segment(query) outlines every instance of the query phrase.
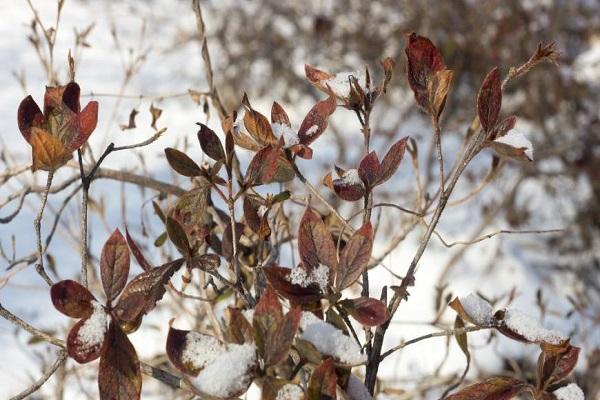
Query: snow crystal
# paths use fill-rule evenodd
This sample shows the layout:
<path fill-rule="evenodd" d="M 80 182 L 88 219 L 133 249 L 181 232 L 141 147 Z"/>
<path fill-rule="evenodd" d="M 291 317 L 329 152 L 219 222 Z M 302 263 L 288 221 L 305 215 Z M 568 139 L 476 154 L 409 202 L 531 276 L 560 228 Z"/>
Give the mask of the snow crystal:
<path fill-rule="evenodd" d="M 495 139 L 495 142 L 501 143 L 518 149 L 524 149 L 525 154 L 529 160 L 533 160 L 533 146 L 531 142 L 524 136 L 524 134 L 514 129 L 512 129 L 505 135 L 499 138 Z"/>
<path fill-rule="evenodd" d="M 207 365 L 215 361 L 226 349 L 224 345 L 217 339 L 211 336 L 196 332 L 190 332 L 186 334 L 184 350 L 183 348 L 181 359 L 184 364 L 190 363 L 195 368 L 203 368 Z"/>
<path fill-rule="evenodd" d="M 109 326 L 110 317 L 106 312 L 101 304 L 96 301 L 92 301 L 93 311 L 91 315 L 81 326 L 77 334 L 77 341 L 82 345 L 86 347 L 94 347 L 102 344 Z"/>
<path fill-rule="evenodd" d="M 304 393 L 302 389 L 298 385 L 292 384 L 286 384 L 280 388 L 277 393 L 276 400 L 302 400 L 304 397 Z"/>
<path fill-rule="evenodd" d="M 266 206 L 262 205 L 258 207 L 257 213 L 258 214 L 260 218 L 264 217 L 264 216 L 268 210 L 268 208 Z"/>
<path fill-rule="evenodd" d="M 283 137 L 284 141 L 284 145 L 286 148 L 294 145 L 299 144 L 299 139 L 297 134 L 292 128 L 287 125 L 279 123 L 272 123 L 272 127 L 273 133 L 277 138 Z"/>
<path fill-rule="evenodd" d="M 585 398 L 584 394 L 582 390 L 576 383 L 571 383 L 566 386 L 560 388 L 552 392 L 556 396 L 557 400 L 584 400 Z"/>
<path fill-rule="evenodd" d="M 366 355 L 361 354 L 361 349 L 357 343 L 351 338 L 330 324 L 317 318 L 315 315 L 309 312 L 303 312 L 300 324 L 302 331 L 300 338 L 310 342 L 323 354 L 332 356 L 344 363 L 355 365 L 360 364 L 366 361 Z"/>
<path fill-rule="evenodd" d="M 233 344 L 229 344 L 221 353 L 217 354 L 218 357 L 209 364 L 200 372 L 198 376 L 191 379 L 194 386 L 202 392 L 209 395 L 224 398 L 228 398 L 239 393 L 247 388 L 250 383 L 251 377 L 248 372 L 256 364 L 256 349 L 254 344 L 245 344 L 241 345 Z"/>
<path fill-rule="evenodd" d="M 466 313 L 472 320 L 475 324 L 480 325 L 487 325 L 492 320 L 493 314 L 493 309 L 491 305 L 486 301 L 480 297 L 474 294 L 470 294 L 466 297 L 460 298 L 460 302 L 463 308 Z"/>
<path fill-rule="evenodd" d="M 343 174 L 341 178 L 344 185 L 350 186 L 363 185 L 363 183 L 360 177 L 357 169 L 349 169 Z"/>
<path fill-rule="evenodd" d="M 310 137 L 318 131 L 319 127 L 318 125 L 312 125 L 305 133 L 305 135 Z"/>
<path fill-rule="evenodd" d="M 329 269 L 326 265 L 320 264 L 317 268 L 313 269 L 309 275 L 304 268 L 300 267 L 292 268 L 288 279 L 290 283 L 303 287 L 307 287 L 312 284 L 317 284 L 321 290 L 321 291 L 326 292 L 329 281 Z"/>
<path fill-rule="evenodd" d="M 568 339 L 563 334 L 555 330 L 549 330 L 542 327 L 536 319 L 516 309 L 506 309 L 505 312 L 504 321 L 507 327 L 512 330 L 521 335 L 530 341 L 535 342 L 541 341 L 557 345 Z"/>
<path fill-rule="evenodd" d="M 350 375 L 348 382 L 348 385 L 346 391 L 350 399 L 351 400 L 372 400 L 372 397 L 363 383 L 363 382 L 354 375 Z"/>
<path fill-rule="evenodd" d="M 355 71 L 349 72 L 341 72 L 332 77 L 328 79 L 323 81 L 323 85 L 328 85 L 335 94 L 340 97 L 346 97 L 350 96 L 351 91 L 350 82 L 350 76 L 354 76 L 358 81 L 361 86 L 365 83 L 365 76 L 363 72 Z"/>

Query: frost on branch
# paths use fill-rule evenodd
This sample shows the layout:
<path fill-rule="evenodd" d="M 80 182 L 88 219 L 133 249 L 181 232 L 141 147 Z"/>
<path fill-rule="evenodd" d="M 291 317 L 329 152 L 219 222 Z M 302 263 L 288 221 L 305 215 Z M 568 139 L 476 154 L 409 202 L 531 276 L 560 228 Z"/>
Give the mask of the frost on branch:
<path fill-rule="evenodd" d="M 351 337 L 347 336 L 340 330 L 336 328 L 332 325 L 319 319 L 313 314 L 309 312 L 303 312 L 300 323 L 300 327 L 302 331 L 300 338 L 311 342 L 322 354 L 331 356 L 345 364 L 354 365 L 360 364 L 366 361 L 366 355 L 361 353 L 361 350 L 357 343 Z"/>

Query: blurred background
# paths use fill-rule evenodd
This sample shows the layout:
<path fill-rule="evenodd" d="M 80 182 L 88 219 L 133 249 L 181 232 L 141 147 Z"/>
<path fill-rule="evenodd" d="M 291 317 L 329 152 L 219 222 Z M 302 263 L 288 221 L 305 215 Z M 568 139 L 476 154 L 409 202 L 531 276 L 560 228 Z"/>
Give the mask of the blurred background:
<path fill-rule="evenodd" d="M 398 139 L 408 134 L 417 142 L 424 190 L 433 194 L 437 187 L 437 164 L 428 118 L 417 108 L 407 83 L 404 50 L 407 33 L 414 31 L 434 41 L 455 77 L 443 117 L 443 148 L 448 168 L 454 161 L 474 114 L 477 91 L 486 73 L 496 65 L 503 74 L 529 59 L 539 42 L 554 42 L 561 53 L 560 66 L 544 64 L 506 87 L 501 115 L 517 115 L 517 127 L 533 142 L 535 163 L 509 162 L 490 175 L 491 155 L 484 151 L 466 171 L 437 230 L 446 242 L 469 241 L 498 230 L 565 229 L 559 234 L 501 235 L 470 245 L 446 246 L 434 236 L 417 275 L 417 283 L 408 302 L 400 310 L 385 347 L 451 323 L 454 315 L 442 306 L 451 296 L 479 292 L 499 307 L 511 303 L 539 319 L 546 325 L 572 335 L 572 344 L 583 347 L 575 379 L 590 398 L 598 398 L 600 380 L 600 0 L 447 1 L 277 0 L 206 0 L 202 4 L 216 83 L 227 110 L 237 109 L 245 91 L 256 109 L 267 115 L 272 101 L 282 103 L 296 127 L 313 103 L 324 96 L 304 79 L 305 63 L 330 72 L 365 70 L 366 65 L 377 80 L 381 78 L 380 61 L 389 56 L 396 60 L 395 75 L 372 117 L 373 147 L 380 156 Z M 208 122 L 220 133 L 217 114 L 201 93 L 207 89 L 194 16 L 188 0 L 110 1 L 66 0 L 60 16 L 54 62 L 60 82 L 68 81 L 67 51 L 74 53 L 83 104 L 92 99 L 100 101 L 100 121 L 89 145 L 97 156 L 108 143 L 134 144 L 152 135 L 150 105 L 163 109 L 158 125 L 169 129 L 160 140 L 139 151 L 111 155 L 104 166 L 144 174 L 185 187 L 189 185 L 172 174 L 162 155 L 164 147 L 184 148 L 196 160 L 203 159 L 195 138 L 196 122 Z M 19 202 L 9 196 L 34 183 L 44 184 L 43 173 L 24 172 L 9 179 L 10 172 L 27 164 L 31 155 L 16 126 L 16 109 L 26 93 L 41 101 L 47 78 L 40 61 L 32 8 L 25 0 L 0 3 L 0 87 L 0 219 L 10 214 Z M 71 322 L 51 307 L 46 289 L 31 266 L 13 263 L 35 250 L 31 227 L 40 198 L 30 195 L 22 212 L 8 224 L 1 224 L 0 302 L 17 314 L 61 337 Z M 381 385 L 385 398 L 437 398 L 440 386 L 463 371 L 464 357 L 454 342 L 441 337 L 407 349 L 381 366 Z M 150 202 L 158 198 L 152 192 L 116 182 L 98 181 L 92 187 L 91 250 L 96 256 L 107 235 L 117 226 L 132 229 L 156 262 L 169 257 L 169 250 L 153 245 L 160 232 Z M 303 164 L 305 174 L 344 215 L 352 215 L 353 206 L 336 198 L 319 181 L 336 165 L 349 169 L 362 158 L 361 129 L 352 112 L 341 109 L 315 147 L 315 163 Z M 53 360 L 44 344 L 32 343 L 27 335 L 0 319 L 0 353 L 9 363 L 0 363 L 0 397 L 20 391 Z M 486 333 L 470 334 L 474 360 L 467 379 L 502 373 L 533 379 L 537 349 Z M 390 209 L 374 214 L 379 224 L 375 254 L 385 255 L 384 267 L 374 272 L 372 294 L 404 274 L 423 229 L 418 227 L 405 237 L 400 237 L 409 218 Z M 63 214 L 49 252 L 55 261 L 55 276 L 75 278 L 79 268 L 77 248 L 79 197 L 68 189 L 51 196 L 45 231 L 49 229 L 53 216 Z M 131 338 L 143 359 L 165 362 L 162 350 L 168 321 L 174 314 L 199 308 L 168 296 L 157 316 Z M 70 362 L 36 398 L 94 398 L 96 392 L 84 380 L 94 373 Z M 415 196 L 413 171 L 407 158 L 395 178 L 376 194 L 377 201 L 410 205 Z M 53 0 L 31 1 L 45 26 L 56 26 L 57 6 Z M 166 399 L 164 389 L 145 380 L 145 393 Z M 66 166 L 55 179 L 65 179 L 78 171 Z M 128 122 L 133 109 L 138 111 L 134 127 Z"/>

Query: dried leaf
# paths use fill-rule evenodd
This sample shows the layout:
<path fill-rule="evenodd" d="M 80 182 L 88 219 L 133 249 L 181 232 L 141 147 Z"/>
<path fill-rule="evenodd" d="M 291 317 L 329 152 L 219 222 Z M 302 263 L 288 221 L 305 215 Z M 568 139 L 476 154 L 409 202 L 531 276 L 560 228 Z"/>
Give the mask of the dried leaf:
<path fill-rule="evenodd" d="M 308 400 L 336 400 L 336 392 L 337 378 L 333 359 L 329 358 L 319 364 L 314 370 L 311 376 L 308 387 Z"/>
<path fill-rule="evenodd" d="M 297 236 L 298 238 L 298 250 L 304 267 L 310 272 L 321 264 L 328 266 L 331 271 L 336 271 L 337 267 L 336 248 L 330 233 L 320 216 L 309 207 L 307 207 L 301 220 Z"/>
<path fill-rule="evenodd" d="M 491 378 L 481 382 L 475 383 L 462 389 L 462 390 L 445 398 L 445 400 L 509 400 L 518 395 L 518 394 L 530 389 L 530 385 L 517 379 L 504 377 L 498 377 L 496 378 Z"/>
<path fill-rule="evenodd" d="M 271 144 L 272 145 L 277 143 L 277 139 L 274 135 L 269 120 L 262 114 L 250 108 L 247 108 L 244 117 L 244 125 L 254 140 L 256 140 L 259 144 L 263 146 Z"/>
<path fill-rule="evenodd" d="M 263 272 L 268 281 L 280 295 L 297 304 L 308 304 L 317 301 L 322 297 L 320 289 L 317 285 L 311 285 L 304 287 L 291 283 L 289 277 L 291 270 L 290 268 L 275 266 L 271 266 L 263 269 Z"/>
<path fill-rule="evenodd" d="M 109 303 L 116 298 L 125 286 L 128 278 L 130 263 L 130 257 L 127 242 L 119 230 L 117 228 L 105 243 L 102 250 L 100 261 L 100 268 L 102 284 Z"/>
<path fill-rule="evenodd" d="M 538 388 L 545 389 L 552 385 L 559 383 L 565 379 L 574 369 L 577 364 L 580 348 L 569 345 L 549 348 L 546 346 L 542 345 L 542 351 L 538 359 L 537 370 L 537 374 Z"/>
<path fill-rule="evenodd" d="M 336 100 L 335 96 L 330 94 L 328 98 L 315 104 L 305 117 L 298 131 L 298 136 L 301 144 L 305 145 L 309 145 L 317 139 L 325 130 L 327 128 L 329 116 L 336 110 Z"/>
<path fill-rule="evenodd" d="M 162 114 L 163 110 L 159 108 L 155 107 L 153 103 L 151 103 L 149 111 L 150 111 L 152 120 L 151 121 L 151 127 L 155 129 L 157 129 L 156 124 L 158 120 Z"/>
<path fill-rule="evenodd" d="M 373 230 L 370 222 L 368 222 L 354 233 L 347 243 L 341 255 L 335 281 L 335 288 L 340 291 L 352 285 L 360 276 L 367 266 L 370 258 L 373 244 Z"/>
<path fill-rule="evenodd" d="M 407 58 L 407 75 L 409 84 L 414 93 L 415 99 L 418 105 L 426 111 L 430 109 L 428 102 L 429 98 L 428 93 L 429 82 L 437 71 L 438 72 L 446 68 L 440 52 L 428 38 L 420 36 L 413 32 L 409 35 L 407 46 L 405 50 Z"/>
<path fill-rule="evenodd" d="M 385 182 L 391 178 L 398 168 L 403 158 L 406 148 L 406 144 L 409 137 L 404 137 L 395 143 L 388 151 L 383 159 L 381 163 L 380 172 L 377 180 L 375 185 L 379 185 Z"/>
<path fill-rule="evenodd" d="M 265 354 L 264 356 L 265 364 L 271 366 L 277 365 L 286 360 L 293 341 L 298 329 L 302 312 L 300 308 L 296 307 L 288 312 L 285 316 L 276 323 L 274 329 L 268 333 L 266 342 L 268 345 L 265 349 Z"/>
<path fill-rule="evenodd" d="M 358 172 L 360 177 L 365 184 L 369 187 L 373 187 L 379 176 L 380 172 L 381 165 L 378 157 L 373 150 L 362 159 L 359 165 Z"/>
<path fill-rule="evenodd" d="M 120 128 L 122 131 L 134 129 L 136 128 L 136 123 L 135 119 L 139 113 L 139 111 L 135 109 L 132 109 L 129 115 L 128 122 L 127 124 L 120 124 Z"/>
<path fill-rule="evenodd" d="M 239 344 L 250 343 L 254 342 L 254 330 L 252 326 L 248 321 L 243 314 L 240 309 L 229 307 L 229 324 L 227 325 L 229 340 L 231 342 Z"/>
<path fill-rule="evenodd" d="M 272 106 L 271 113 L 271 121 L 274 125 L 276 123 L 287 126 L 287 127 L 291 127 L 291 124 L 288 115 L 280 104 L 274 101 Z"/>
<path fill-rule="evenodd" d="M 246 174 L 246 185 L 253 185 L 266 184 L 272 182 L 277 172 L 278 165 L 278 161 L 280 154 L 280 149 L 278 146 L 268 145 L 256 153 L 249 164 Z"/>
<path fill-rule="evenodd" d="M 53 171 L 68 162 L 72 157 L 72 152 L 60 142 L 58 138 L 52 135 L 45 130 L 32 126 L 29 141 L 32 147 L 32 171 L 40 170 Z"/>
<path fill-rule="evenodd" d="M 92 318 L 88 317 L 80 320 L 71 329 L 67 337 L 67 351 L 70 357 L 79 363 L 87 363 L 97 359 L 105 352 L 109 342 L 107 339 L 109 334 L 109 328 L 108 324 L 104 326 L 97 326 L 98 321 L 91 321 Z M 107 324 L 109 315 L 105 314 Z M 90 328 L 94 331 L 90 333 Z"/>
<path fill-rule="evenodd" d="M 485 78 L 479 91 L 477 101 L 478 116 L 481 124 L 485 132 L 490 132 L 497 123 L 501 107 L 502 99 L 501 77 L 498 68 L 496 67 L 489 72 Z"/>
<path fill-rule="evenodd" d="M 443 111 L 450 86 L 453 76 L 453 71 L 446 69 L 434 73 L 428 81 L 428 90 L 430 114 L 438 119 Z"/>
<path fill-rule="evenodd" d="M 180 224 L 177 220 L 171 217 L 167 217 L 166 228 L 168 236 L 171 241 L 183 256 L 190 257 L 192 249 L 190 245 L 186 234 L 184 230 Z"/>
<path fill-rule="evenodd" d="M 144 271 L 148 271 L 154 268 L 152 264 L 146 260 L 139 247 L 130 235 L 126 228 L 126 239 L 130 250 L 137 262 Z"/>

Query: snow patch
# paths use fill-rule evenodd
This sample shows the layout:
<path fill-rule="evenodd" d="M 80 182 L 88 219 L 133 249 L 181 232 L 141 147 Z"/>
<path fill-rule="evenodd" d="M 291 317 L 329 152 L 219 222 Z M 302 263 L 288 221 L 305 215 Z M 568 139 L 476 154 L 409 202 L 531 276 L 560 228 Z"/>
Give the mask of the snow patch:
<path fill-rule="evenodd" d="M 286 384 L 280 388 L 277 393 L 276 400 L 302 400 L 304 397 L 304 393 L 302 389 L 298 385 L 292 384 Z"/>
<path fill-rule="evenodd" d="M 319 127 L 318 125 L 313 125 L 304 133 L 309 137 L 313 135 L 318 131 Z"/>
<path fill-rule="evenodd" d="M 346 392 L 351 400 L 372 400 L 372 397 L 363 383 L 363 382 L 354 375 L 350 375 Z"/>
<path fill-rule="evenodd" d="M 349 169 L 342 175 L 341 180 L 343 185 L 350 186 L 356 186 L 358 185 L 363 186 L 363 183 L 360 177 L 357 169 Z"/>
<path fill-rule="evenodd" d="M 552 392 L 556 396 L 557 400 L 584 400 L 585 398 L 584 394 L 582 390 L 576 383 L 571 383 L 566 386 L 560 388 Z"/>
<path fill-rule="evenodd" d="M 467 315 L 478 325 L 486 325 L 490 323 L 493 317 L 493 309 L 491 305 L 486 301 L 480 297 L 474 294 L 470 294 L 466 297 L 459 299 L 462 306 Z"/>
<path fill-rule="evenodd" d="M 517 149 L 523 149 L 526 155 L 529 160 L 533 161 L 533 146 L 531 142 L 524 136 L 524 134 L 514 129 L 512 129 L 505 135 L 496 139 L 495 138 L 495 142 L 501 143 Z"/>
<path fill-rule="evenodd" d="M 301 317 L 300 326 L 302 330 L 301 339 L 309 341 L 323 354 L 332 356 L 344 363 L 355 365 L 360 364 L 366 361 L 366 355 L 361 353 L 361 349 L 354 340 L 332 325 L 319 319 L 313 314 L 309 312 L 303 312 Z"/>
<path fill-rule="evenodd" d="M 543 341 L 552 344 L 558 345 L 568 339 L 560 332 L 556 330 L 549 330 L 542 327 L 536 319 L 516 309 L 506 309 L 505 311 L 504 322 L 508 328 L 521 335 L 530 341 L 535 342 Z"/>
<path fill-rule="evenodd" d="M 329 267 L 320 263 L 319 266 L 311 271 L 309 275 L 303 267 L 298 267 L 292 268 L 289 276 L 288 281 L 293 284 L 298 285 L 302 287 L 307 287 L 312 284 L 317 284 L 322 292 L 326 292 L 329 281 Z"/>
<path fill-rule="evenodd" d="M 101 304 L 96 301 L 92 301 L 93 312 L 90 316 L 82 325 L 78 331 L 77 336 L 77 340 L 83 347 L 93 347 L 100 346 L 103 342 L 110 323 L 110 317 L 106 312 Z"/>
<path fill-rule="evenodd" d="M 184 350 L 183 348 L 181 359 L 184 364 L 191 364 L 195 368 L 203 368 L 217 360 L 222 353 L 226 351 L 226 347 L 217 338 L 197 332 L 190 332 L 186 334 Z"/>
<path fill-rule="evenodd" d="M 287 125 L 279 123 L 272 123 L 272 130 L 274 135 L 278 138 L 283 137 L 284 145 L 287 148 L 299 144 L 299 139 L 297 134 L 292 128 Z"/>
<path fill-rule="evenodd" d="M 341 72 L 322 82 L 324 85 L 329 86 L 334 93 L 338 96 L 344 98 L 350 96 L 351 91 L 350 80 L 350 76 L 354 76 L 358 81 L 361 86 L 364 84 L 366 78 L 364 72 L 356 71 L 351 71 L 349 72 Z"/>
<path fill-rule="evenodd" d="M 233 344 L 228 344 L 226 350 L 220 353 L 216 359 L 205 367 L 196 377 L 191 379 L 192 383 L 202 392 L 212 396 L 223 398 L 228 398 L 238 394 L 245 390 L 251 382 L 251 377 L 248 373 L 251 368 L 256 364 L 256 349 L 254 344 L 245 344 L 241 345 Z"/>

